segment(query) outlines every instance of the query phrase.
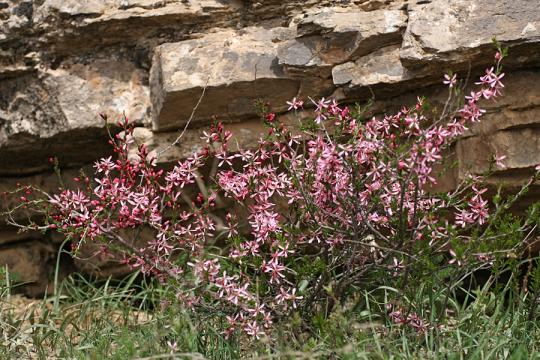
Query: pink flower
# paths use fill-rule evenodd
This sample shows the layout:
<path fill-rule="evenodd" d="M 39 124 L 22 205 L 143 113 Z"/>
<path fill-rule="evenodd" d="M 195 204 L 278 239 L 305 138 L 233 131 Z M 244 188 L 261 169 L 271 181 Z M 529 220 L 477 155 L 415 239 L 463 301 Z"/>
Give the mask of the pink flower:
<path fill-rule="evenodd" d="M 260 326 L 256 321 L 251 321 L 246 324 L 244 328 L 245 331 L 247 335 L 253 336 L 257 339 L 260 339 L 264 334 L 264 332 Z"/>
<path fill-rule="evenodd" d="M 450 89 L 451 88 L 457 83 L 457 74 L 453 74 L 453 75 L 451 78 L 449 74 L 445 74 L 444 76 L 445 80 L 444 79 L 443 84 L 448 85 Z"/>
<path fill-rule="evenodd" d="M 303 102 L 302 100 L 298 100 L 295 96 L 292 100 L 293 101 L 289 101 L 285 102 L 289 105 L 288 111 L 293 110 L 291 109 L 297 110 L 303 108 Z"/>
<path fill-rule="evenodd" d="M 450 249 L 449 252 L 452 257 L 452 259 L 448 261 L 448 264 L 454 264 L 454 263 L 458 265 L 459 266 L 463 265 L 462 264 L 461 260 L 458 258 L 454 250 Z"/>
<path fill-rule="evenodd" d="M 327 119 L 327 114 L 326 116 L 325 111 L 328 107 L 330 103 L 330 100 L 325 100 L 324 96 L 323 98 L 317 102 L 310 98 L 311 102 L 316 106 L 315 113 L 317 115 L 314 121 L 318 124 Z"/>
<path fill-rule="evenodd" d="M 445 255 L 449 239 L 455 237 L 466 241 L 489 220 L 489 201 L 484 199 L 487 189 L 480 186 L 482 178 L 470 178 L 471 187 L 460 187 L 458 191 L 441 194 L 429 191 L 429 185 L 436 183 L 443 155 L 466 130 L 470 123 L 480 121 L 485 111 L 479 107 L 479 100 L 497 98 L 503 87 L 504 76 L 489 68 L 459 110 L 439 119 L 424 111 L 424 98 L 418 98 L 413 106 L 400 108 L 396 113 L 363 119 L 334 100 L 313 100 L 315 121 L 322 126 L 309 126 L 309 130 L 290 131 L 285 124 L 277 123 L 275 113 L 267 113 L 265 124 L 269 129 L 262 138 L 234 151 L 228 144 L 233 135 L 219 122 L 203 133 L 204 148 L 166 170 L 158 168 L 146 145 L 138 146 L 136 159 L 129 156 L 134 143 L 133 126 L 123 123 L 125 135 L 111 138 L 114 154 L 95 163 L 93 178 L 81 177 L 75 189 L 62 189 L 45 197 L 45 202 L 26 201 L 22 206 L 43 206 L 49 229 L 56 228 L 71 239 L 75 247 L 86 241 L 100 241 L 102 254 L 106 254 L 109 247 L 123 249 L 123 263 L 161 281 L 173 280 L 170 284 L 179 284 L 177 298 L 189 307 L 216 308 L 225 313 L 228 325 L 225 336 L 239 330 L 257 340 L 270 331 L 274 316 L 281 316 L 295 310 L 304 296 L 311 298 L 319 283 L 326 287 L 344 275 L 368 271 L 376 260 L 393 259 L 381 264 L 395 277 L 404 267 L 403 262 L 392 256 L 403 252 L 404 239 L 416 242 L 435 256 Z M 389 310 L 391 321 L 411 327 L 420 333 L 428 326 L 416 313 L 395 308 Z M 450 250 L 450 264 L 460 265 L 467 259 Z M 303 101 L 294 98 L 287 102 L 290 110 L 303 109 Z M 451 88 L 457 85 L 457 76 L 446 74 L 443 82 Z M 139 244 L 135 240 L 143 230 L 150 232 L 150 241 Z M 321 269 L 331 269 L 336 278 L 319 275 Z M 504 157 L 496 153 L 494 161 L 502 169 Z M 22 199 L 28 200 L 30 195 L 22 192 Z M 231 212 L 227 216 L 222 204 Z"/>
<path fill-rule="evenodd" d="M 505 169 L 506 167 L 506 166 L 503 161 L 504 159 L 505 161 L 506 157 L 505 155 L 499 155 L 495 154 L 494 158 L 496 166 L 502 169 Z"/>

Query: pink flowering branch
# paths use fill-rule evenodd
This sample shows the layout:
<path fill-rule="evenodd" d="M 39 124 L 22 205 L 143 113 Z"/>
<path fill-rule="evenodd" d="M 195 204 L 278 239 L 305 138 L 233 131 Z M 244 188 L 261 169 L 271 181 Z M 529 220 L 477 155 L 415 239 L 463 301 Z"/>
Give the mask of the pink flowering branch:
<path fill-rule="evenodd" d="M 412 107 L 403 107 L 395 114 L 363 120 L 360 115 L 330 99 L 310 100 L 315 107 L 313 119 L 300 120 L 300 129 L 291 129 L 263 104 L 260 110 L 269 132 L 254 147 L 230 151 L 231 133 L 219 122 L 202 134 L 206 145 L 202 150 L 179 162 L 171 170 L 158 169 L 146 145 L 139 145 L 136 158 L 127 156 L 133 144 L 133 129 L 125 119 L 121 124 L 125 134 L 110 137 L 115 156 L 96 161 L 93 177 L 81 177 L 78 189 L 62 189 L 56 194 L 32 193 L 38 200 L 24 200 L 24 204 L 43 214 L 47 225 L 38 228 L 59 231 L 73 240 L 75 250 L 87 242 L 99 242 L 120 249 L 126 265 L 164 281 L 172 281 L 178 288 L 178 296 L 187 306 L 220 310 L 229 324 L 226 335 L 240 330 L 255 338 L 265 337 L 275 321 L 299 310 L 309 312 L 319 303 L 327 301 L 327 309 L 376 271 L 384 271 L 390 279 L 401 279 L 406 288 L 412 267 L 432 258 L 444 257 L 441 267 L 466 265 L 465 252 L 451 247 L 456 241 L 469 242 L 472 229 L 483 229 L 482 236 L 488 237 L 492 222 L 511 202 L 491 213 L 486 191 L 479 178 L 472 178 L 449 193 L 436 193 L 426 190 L 438 182 L 433 168 L 442 164 L 444 152 L 473 124 L 480 121 L 485 112 L 479 102 L 497 98 L 504 87 L 499 58 L 494 68 L 487 69 L 461 107 L 453 106 L 458 86 L 458 75 L 446 75 L 444 82 L 449 88 L 449 95 L 441 114 L 432 120 L 424 111 L 426 104 L 421 97 Z M 400 318 L 421 331 L 426 326 L 412 313 Z M 143 244 L 136 242 L 141 227 L 151 229 L 151 239 Z M 290 111 L 302 110 L 304 102 L 296 97 L 287 103 Z M 474 261 L 492 261 L 489 254 L 475 252 Z M 205 179 L 202 174 L 209 163 L 212 169 Z M 132 242 L 124 235 L 125 231 L 134 234 Z M 228 214 L 220 215 L 228 205 Z M 497 155 L 496 163 L 505 160 Z"/>

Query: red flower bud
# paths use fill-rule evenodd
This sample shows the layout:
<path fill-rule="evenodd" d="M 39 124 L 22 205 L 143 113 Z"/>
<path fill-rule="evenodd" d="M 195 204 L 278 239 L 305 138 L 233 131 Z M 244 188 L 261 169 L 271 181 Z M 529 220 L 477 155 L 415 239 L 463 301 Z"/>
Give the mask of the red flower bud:
<path fill-rule="evenodd" d="M 276 114 L 274 113 L 268 113 L 265 117 L 268 122 L 273 122 L 275 120 Z"/>

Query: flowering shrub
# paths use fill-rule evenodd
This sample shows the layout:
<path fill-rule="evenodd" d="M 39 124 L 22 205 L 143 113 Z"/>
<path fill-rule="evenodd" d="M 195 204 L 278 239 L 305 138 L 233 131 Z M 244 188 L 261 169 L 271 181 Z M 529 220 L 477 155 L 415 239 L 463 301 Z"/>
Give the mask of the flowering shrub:
<path fill-rule="evenodd" d="M 44 194 L 35 200 L 24 199 L 28 205 L 44 213 L 46 224 L 42 229 L 55 229 L 71 239 L 75 248 L 86 242 L 101 242 L 103 251 L 116 250 L 124 255 L 124 263 L 144 273 L 175 284 L 178 298 L 190 307 L 208 309 L 225 316 L 228 323 L 227 335 L 239 329 L 256 338 L 263 336 L 272 323 L 299 308 L 308 313 L 324 302 L 330 311 L 332 302 L 342 299 L 349 292 L 381 273 L 406 285 L 412 268 L 420 264 L 430 269 L 488 263 L 494 260 L 494 247 L 480 240 L 489 236 L 490 207 L 481 178 L 472 176 L 454 190 L 443 194 L 427 191 L 438 181 L 434 168 L 442 163 L 444 151 L 472 124 L 480 121 L 484 111 L 479 106 L 479 101 L 497 99 L 503 89 L 501 67 L 502 52 L 497 52 L 495 67 L 489 68 L 476 84 L 478 88 L 465 97 L 464 103 L 455 102 L 460 90 L 457 75 L 446 75 L 444 82 L 449 88 L 448 102 L 436 118 L 428 117 L 426 101 L 420 97 L 412 107 L 403 107 L 398 113 L 362 121 L 360 112 L 327 99 L 311 100 L 315 108 L 313 120 L 299 120 L 298 128 L 285 126 L 264 104 L 260 106 L 269 132 L 254 147 L 231 153 L 229 144 L 232 134 L 219 123 L 203 134 L 207 146 L 167 171 L 157 168 L 145 145 L 139 146 L 137 159 L 128 157 L 133 129 L 126 121 L 121 124 L 126 132 L 111 141 L 116 157 L 98 160 L 93 177 L 81 176 L 78 189 L 64 189 L 56 194 Z M 202 186 L 204 167 L 211 160 L 218 161 L 218 171 L 211 178 L 213 187 Z M 143 226 L 152 229 L 154 238 L 144 245 L 132 241 Z M 398 321 L 423 325 L 422 320 L 394 311 L 393 315 Z M 304 103 L 296 98 L 289 102 L 289 111 L 302 110 Z M 505 207 L 496 203 L 496 217 Z M 219 217 L 226 203 L 230 212 Z M 496 157 L 497 165 L 503 165 L 504 158 Z"/>

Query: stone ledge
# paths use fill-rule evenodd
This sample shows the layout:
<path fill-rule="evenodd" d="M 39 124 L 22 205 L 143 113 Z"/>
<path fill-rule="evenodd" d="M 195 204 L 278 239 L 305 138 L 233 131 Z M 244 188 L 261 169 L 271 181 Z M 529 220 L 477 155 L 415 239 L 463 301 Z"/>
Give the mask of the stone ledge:
<path fill-rule="evenodd" d="M 193 123 L 209 121 L 214 114 L 225 120 L 230 119 L 242 120 L 256 115 L 255 100 L 260 98 L 271 103 L 277 111 L 287 109 L 286 102 L 298 94 L 300 84 L 299 80 L 288 78 L 277 63 L 277 46 L 273 41 L 276 31 L 259 28 L 249 28 L 240 32 L 228 31 L 207 35 L 200 39 L 160 45 L 156 50 L 150 75 L 151 94 L 153 109 L 153 129 L 157 131 L 176 129 L 184 125 L 190 117 L 205 87 L 206 91 L 193 118 Z"/>

